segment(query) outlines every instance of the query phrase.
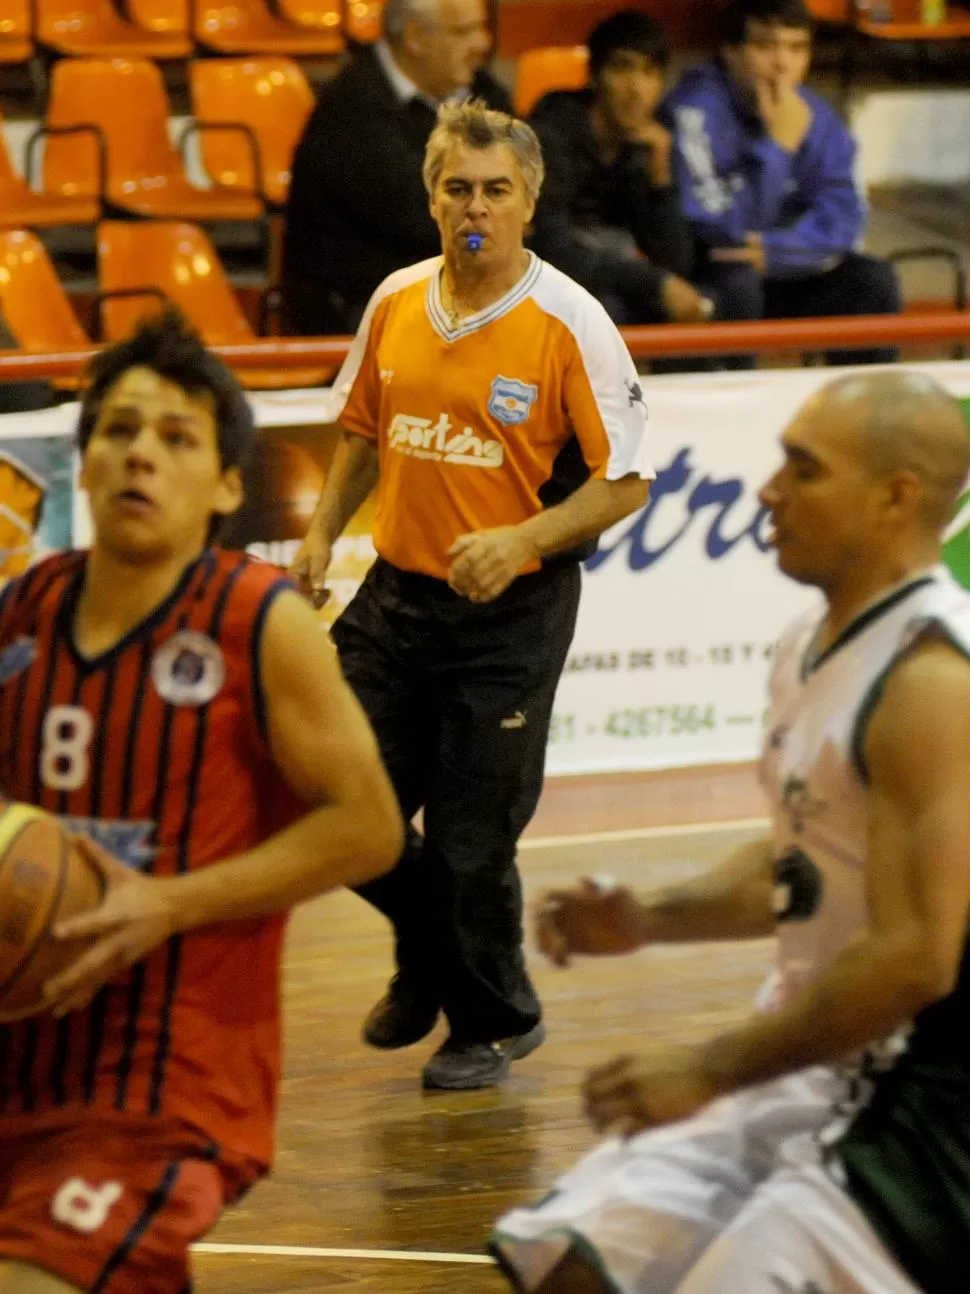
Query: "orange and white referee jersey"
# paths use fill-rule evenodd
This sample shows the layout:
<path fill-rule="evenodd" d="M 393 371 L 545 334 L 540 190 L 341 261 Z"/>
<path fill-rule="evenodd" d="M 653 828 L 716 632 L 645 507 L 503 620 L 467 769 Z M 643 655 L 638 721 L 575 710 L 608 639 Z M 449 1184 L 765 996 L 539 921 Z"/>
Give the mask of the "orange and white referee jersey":
<path fill-rule="evenodd" d="M 527 272 L 502 299 L 452 328 L 440 297 L 441 257 L 394 272 L 375 292 L 333 389 L 346 400 L 337 419 L 346 430 L 378 443 L 381 478 L 373 536 L 378 553 L 398 568 L 445 579 L 451 563 L 446 553 L 460 534 L 525 521 L 559 498 L 550 492 L 554 474 L 562 480 L 562 464 L 572 453 L 580 467 L 573 488 L 589 476 L 613 481 L 631 473 L 648 479 L 646 408 L 638 376 L 622 338 L 601 305 L 574 281 L 530 253 Z"/>

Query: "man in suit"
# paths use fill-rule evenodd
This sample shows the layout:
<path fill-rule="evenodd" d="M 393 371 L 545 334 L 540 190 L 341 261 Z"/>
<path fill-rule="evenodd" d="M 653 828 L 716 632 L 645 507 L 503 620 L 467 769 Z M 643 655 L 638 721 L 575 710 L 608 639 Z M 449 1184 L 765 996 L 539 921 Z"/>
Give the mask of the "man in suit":
<path fill-rule="evenodd" d="M 491 42 L 484 0 L 388 0 L 383 14 L 383 39 L 373 47 L 361 47 L 323 89 L 295 154 L 288 208 L 283 280 L 289 329 L 307 335 L 355 332 L 367 301 L 380 282 L 394 270 L 439 253 L 441 240 L 429 212 L 421 171 L 426 146 L 441 102 L 475 97 L 504 112 L 512 109 L 503 87 L 482 70 Z"/>

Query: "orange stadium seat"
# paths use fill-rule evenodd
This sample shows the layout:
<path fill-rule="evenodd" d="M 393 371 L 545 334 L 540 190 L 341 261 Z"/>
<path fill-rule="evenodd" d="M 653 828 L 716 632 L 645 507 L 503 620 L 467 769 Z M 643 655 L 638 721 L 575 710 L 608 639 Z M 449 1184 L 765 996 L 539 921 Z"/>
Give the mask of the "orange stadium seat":
<path fill-rule="evenodd" d="M 85 225 L 94 223 L 100 215 L 100 204 L 96 198 L 60 194 L 34 193 L 13 167 L 2 132 L 2 118 L 0 118 L 0 226 L 11 228 L 33 227 L 40 228 L 78 224 Z"/>
<path fill-rule="evenodd" d="M 283 20 L 299 27 L 306 27 L 317 30 L 342 30 L 344 4 L 340 0 L 270 0 L 269 9 Z"/>
<path fill-rule="evenodd" d="M 192 51 L 192 44 L 186 33 L 160 31 L 156 33 L 124 20 L 109 0 L 34 0 L 36 7 L 36 38 L 39 43 L 64 55 L 110 57 L 117 55 L 161 59 L 178 59 L 188 57 Z"/>
<path fill-rule="evenodd" d="M 270 11 L 265 0 L 196 0 L 194 30 L 195 39 L 200 45 L 217 53 L 236 54 L 264 53 L 321 56 L 339 53 L 344 48 L 344 38 L 339 26 L 316 29 L 304 27 L 280 20 Z"/>
<path fill-rule="evenodd" d="M 34 55 L 34 47 L 32 41 L 13 38 L 7 39 L 0 33 L 0 65 L 13 65 L 27 62 Z"/>
<path fill-rule="evenodd" d="M 0 63 L 11 64 L 27 61 L 34 54 L 34 47 L 31 35 L 31 17 L 29 0 L 4 0 L 0 14 Z"/>
<path fill-rule="evenodd" d="M 189 0 L 121 0 L 122 11 L 129 21 L 138 27 L 153 33 L 175 36 L 188 41 L 190 28 Z"/>
<path fill-rule="evenodd" d="M 587 77 L 588 53 L 584 46 L 549 46 L 530 50 L 520 56 L 517 66 L 514 99 L 516 112 L 521 116 L 526 116 L 542 96 L 549 91 L 579 89 L 586 85 Z"/>
<path fill-rule="evenodd" d="M 206 169 L 213 182 L 224 190 L 237 189 L 248 193 L 259 192 L 270 205 L 282 207 L 288 194 L 293 153 L 314 103 L 314 94 L 300 66 L 289 58 L 266 58 L 194 60 L 189 68 L 193 107 Z M 210 125 L 219 126 L 217 130 L 206 129 Z"/>
<path fill-rule="evenodd" d="M 364 45 L 375 42 L 381 36 L 382 24 L 383 0 L 348 0 L 344 17 L 344 29 L 347 39 Z"/>
<path fill-rule="evenodd" d="M 102 195 L 105 202 L 129 214 L 201 220 L 247 221 L 262 218 L 264 205 L 257 196 L 229 190 L 197 188 L 186 179 L 179 154 L 167 134 L 168 102 L 159 68 L 152 61 L 120 59 L 69 59 L 58 62 L 52 71 L 47 126 L 59 128 L 84 126 L 87 130 L 64 139 L 49 138 L 44 159 L 45 188 L 48 192 L 91 197 Z"/>
<path fill-rule="evenodd" d="M 808 0 L 808 8 L 816 19 L 828 23 L 841 25 L 851 22 L 855 5 L 855 0 Z"/>
<path fill-rule="evenodd" d="M 42 244 L 33 233 L 22 230 L 0 231 L 0 293 L 5 319 L 22 347 L 31 350 L 49 350 L 90 346 L 91 342 L 81 326 Z"/>
<path fill-rule="evenodd" d="M 98 228 L 98 255 L 100 286 L 103 295 L 119 290 L 145 289 L 145 296 L 103 301 L 102 324 L 105 340 L 117 340 L 127 335 L 141 317 L 159 307 L 149 299 L 158 290 L 181 308 L 209 345 L 253 342 L 256 337 L 237 300 L 221 264 L 204 232 L 192 224 L 165 221 L 135 222 L 104 221 Z M 266 369 L 242 371 L 240 378 L 247 387 L 266 389 L 321 385 L 331 374 L 325 369 Z"/>

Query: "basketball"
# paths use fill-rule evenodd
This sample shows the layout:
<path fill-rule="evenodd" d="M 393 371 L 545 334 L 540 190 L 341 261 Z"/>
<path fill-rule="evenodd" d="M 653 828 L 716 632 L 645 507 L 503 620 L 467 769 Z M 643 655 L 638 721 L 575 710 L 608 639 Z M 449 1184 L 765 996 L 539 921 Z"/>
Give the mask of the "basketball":
<path fill-rule="evenodd" d="M 50 934 L 54 924 L 100 903 L 105 885 L 100 874 L 72 844 L 69 834 L 57 818 L 33 806 L 10 802 L 0 812 L 0 1023 L 34 1014 L 43 1008 L 42 985 L 81 954 L 85 945 L 78 941 L 56 942 Z"/>

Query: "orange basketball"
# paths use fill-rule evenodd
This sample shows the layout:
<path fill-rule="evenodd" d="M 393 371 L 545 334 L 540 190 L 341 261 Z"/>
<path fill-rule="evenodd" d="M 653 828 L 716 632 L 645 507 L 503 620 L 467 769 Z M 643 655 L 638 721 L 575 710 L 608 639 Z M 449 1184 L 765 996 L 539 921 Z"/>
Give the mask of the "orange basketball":
<path fill-rule="evenodd" d="M 77 941 L 59 942 L 49 934 L 55 923 L 100 903 L 104 887 L 102 876 L 72 844 L 67 831 L 56 817 L 28 804 L 12 803 L 0 810 L 0 1022 L 29 1016 L 42 1009 L 41 989 L 46 981 L 79 956 L 84 947 Z"/>

